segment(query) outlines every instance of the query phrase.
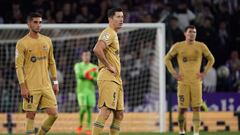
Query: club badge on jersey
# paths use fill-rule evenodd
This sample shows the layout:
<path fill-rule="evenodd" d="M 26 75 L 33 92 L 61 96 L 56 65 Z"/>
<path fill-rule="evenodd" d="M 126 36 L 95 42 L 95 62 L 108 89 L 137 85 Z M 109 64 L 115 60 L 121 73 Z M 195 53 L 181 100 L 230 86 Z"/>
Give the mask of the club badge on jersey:
<path fill-rule="evenodd" d="M 42 49 L 45 51 L 49 50 L 47 49 L 49 48 L 45 45 L 44 44 Z"/>

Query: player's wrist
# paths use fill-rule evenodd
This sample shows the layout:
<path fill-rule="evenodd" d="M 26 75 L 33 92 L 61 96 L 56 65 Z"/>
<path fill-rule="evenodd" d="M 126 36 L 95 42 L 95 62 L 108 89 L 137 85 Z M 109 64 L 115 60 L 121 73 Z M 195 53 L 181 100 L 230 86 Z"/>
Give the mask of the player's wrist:
<path fill-rule="evenodd" d="M 54 86 L 55 84 L 59 84 L 58 80 L 54 80 L 53 82 Z"/>

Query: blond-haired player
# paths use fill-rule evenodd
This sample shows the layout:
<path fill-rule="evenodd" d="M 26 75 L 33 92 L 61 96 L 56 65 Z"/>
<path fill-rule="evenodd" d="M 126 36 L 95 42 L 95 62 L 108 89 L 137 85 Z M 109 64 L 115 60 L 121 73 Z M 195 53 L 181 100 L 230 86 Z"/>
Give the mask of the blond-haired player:
<path fill-rule="evenodd" d="M 119 42 L 117 32 L 122 26 L 123 22 L 123 10 L 120 8 L 115 8 L 108 10 L 108 16 L 109 26 L 103 30 L 99 37 L 98 41 L 94 48 L 94 53 L 98 58 L 98 62 L 99 70 L 97 82 L 99 90 L 99 95 L 98 106 L 100 110 L 96 119 L 94 123 L 93 128 L 92 135 L 99 135 L 103 129 L 105 122 L 108 118 L 112 111 L 113 113 L 113 118 L 112 123 L 110 127 L 110 135 L 118 135 L 120 130 L 120 124 L 123 118 L 124 103 L 123 94 L 122 82 L 120 74 L 121 68 L 119 53 Z"/>
<path fill-rule="evenodd" d="M 42 18 L 41 14 L 37 13 L 31 13 L 28 17 L 28 23 L 29 33 L 19 40 L 18 41 L 16 47 L 16 57 L 15 62 L 17 75 L 21 90 L 21 94 L 23 98 L 23 110 L 26 111 L 26 134 L 34 134 L 34 119 L 38 108 L 45 109 L 47 114 L 48 114 L 48 118 L 44 122 L 39 130 L 38 135 L 45 135 L 50 129 L 57 118 L 58 114 L 57 107 L 57 103 L 55 95 L 59 91 L 57 78 L 56 71 L 56 66 L 54 57 L 53 52 L 53 48 L 52 43 L 50 38 L 39 33 L 42 23 Z M 49 75 L 49 70 L 52 77 L 50 80 Z M 51 79 L 53 82 L 53 87 L 51 81 Z"/>
<path fill-rule="evenodd" d="M 179 134 L 181 135 L 185 135 L 184 127 L 185 125 L 185 113 L 188 107 L 191 106 L 193 111 L 193 115 L 194 135 L 199 135 L 200 121 L 200 108 L 202 104 L 202 80 L 204 76 L 208 73 L 209 69 L 213 66 L 214 60 L 213 56 L 205 44 L 201 42 L 196 41 L 196 34 L 197 32 L 195 26 L 191 25 L 186 28 L 184 33 L 185 37 L 185 41 L 175 43 L 165 57 L 165 61 L 167 68 L 172 75 L 178 82 L 178 93 L 177 91 L 178 98 L 178 106 L 179 108 L 178 119 L 180 131 Z M 179 73 L 174 69 L 171 61 L 173 57 L 177 57 L 178 66 L 179 68 Z M 200 73 L 200 69 L 202 62 L 202 57 L 205 57 L 208 61 L 208 62 L 204 71 Z"/>

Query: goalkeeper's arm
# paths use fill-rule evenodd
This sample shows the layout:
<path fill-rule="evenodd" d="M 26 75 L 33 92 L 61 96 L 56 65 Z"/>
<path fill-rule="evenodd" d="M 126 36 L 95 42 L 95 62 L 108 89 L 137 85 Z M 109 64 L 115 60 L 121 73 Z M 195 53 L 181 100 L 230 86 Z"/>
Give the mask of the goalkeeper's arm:
<path fill-rule="evenodd" d="M 76 79 L 85 79 L 85 77 L 83 69 L 80 65 L 81 64 L 77 63 L 74 65 L 74 70 L 76 77 Z"/>

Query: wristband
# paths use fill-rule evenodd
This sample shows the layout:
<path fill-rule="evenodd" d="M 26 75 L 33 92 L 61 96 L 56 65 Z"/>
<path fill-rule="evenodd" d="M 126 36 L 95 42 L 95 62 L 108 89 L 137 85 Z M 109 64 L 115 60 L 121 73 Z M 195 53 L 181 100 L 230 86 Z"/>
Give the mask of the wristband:
<path fill-rule="evenodd" d="M 56 80 L 52 82 L 54 83 L 52 84 L 59 84 L 57 80 Z"/>

